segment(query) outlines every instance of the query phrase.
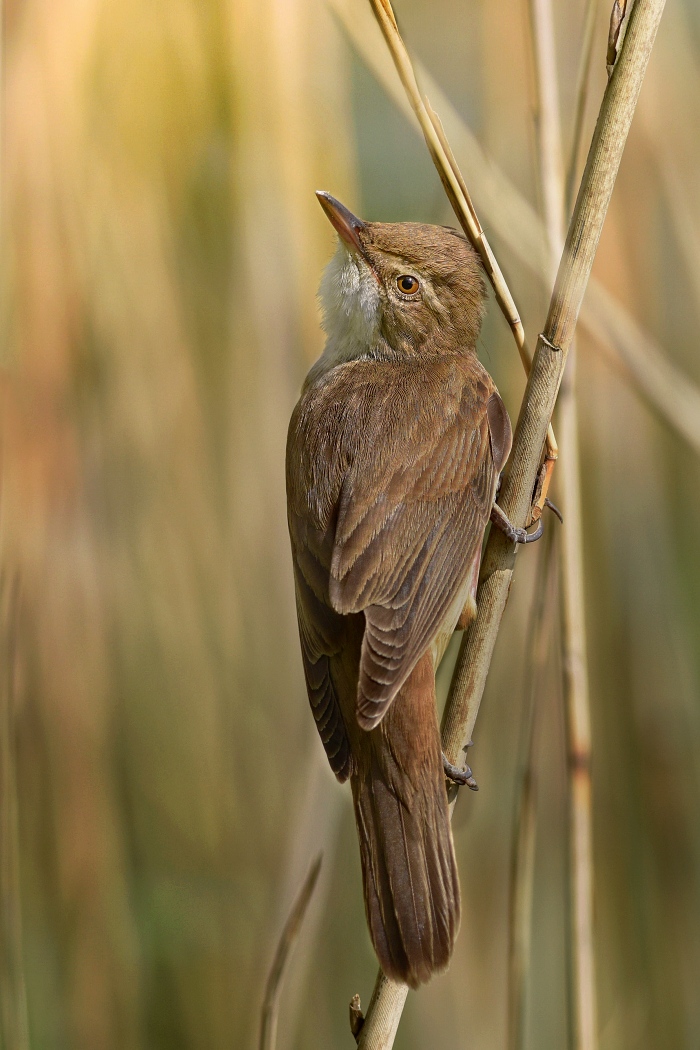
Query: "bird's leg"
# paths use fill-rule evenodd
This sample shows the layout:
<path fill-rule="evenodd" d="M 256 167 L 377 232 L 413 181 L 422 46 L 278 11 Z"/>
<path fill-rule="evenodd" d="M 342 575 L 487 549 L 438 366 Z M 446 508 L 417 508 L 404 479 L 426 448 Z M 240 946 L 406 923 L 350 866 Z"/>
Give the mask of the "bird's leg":
<path fill-rule="evenodd" d="M 475 792 L 479 789 L 468 764 L 463 771 L 458 767 L 450 763 L 444 753 L 442 755 L 443 767 L 446 777 L 454 783 L 458 785 L 465 785 Z"/>
<path fill-rule="evenodd" d="M 533 533 L 528 534 L 526 530 L 513 526 L 501 508 L 494 502 L 490 520 L 497 527 L 513 542 L 518 543 L 534 542 L 542 536 L 543 528 L 541 515 L 544 507 L 548 507 L 558 518 L 563 525 L 563 519 L 562 514 L 553 502 L 547 497 L 546 493 L 551 475 L 551 468 L 548 472 L 546 467 L 552 467 L 557 457 L 546 460 L 535 483 L 533 494 L 532 515 L 531 524 L 540 523 Z M 494 501 L 498 498 L 503 483 L 503 470 L 499 475 L 496 487 Z"/>

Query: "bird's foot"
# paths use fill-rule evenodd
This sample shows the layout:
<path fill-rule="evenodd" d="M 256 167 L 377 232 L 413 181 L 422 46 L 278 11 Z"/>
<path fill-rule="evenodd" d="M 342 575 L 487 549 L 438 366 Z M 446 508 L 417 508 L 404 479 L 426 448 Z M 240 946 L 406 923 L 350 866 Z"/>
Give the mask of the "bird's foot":
<path fill-rule="evenodd" d="M 543 532 L 543 524 L 541 518 L 534 533 L 528 534 L 525 528 L 518 527 L 514 526 L 498 504 L 494 503 L 491 510 L 490 519 L 493 525 L 497 527 L 512 543 L 524 544 L 535 541 L 540 538 Z"/>
<path fill-rule="evenodd" d="M 529 534 L 525 528 L 514 526 L 498 504 L 494 503 L 491 511 L 490 520 L 512 542 L 522 544 L 534 542 L 541 538 L 544 530 L 544 520 L 540 517 L 535 530 Z M 543 504 L 552 510 L 563 524 L 563 519 L 560 511 L 547 497 Z"/>
<path fill-rule="evenodd" d="M 479 791 L 478 786 L 468 765 L 462 770 L 458 767 L 450 763 L 444 754 L 442 755 L 443 767 L 446 777 L 456 784 L 461 786 L 466 785 L 473 791 Z"/>

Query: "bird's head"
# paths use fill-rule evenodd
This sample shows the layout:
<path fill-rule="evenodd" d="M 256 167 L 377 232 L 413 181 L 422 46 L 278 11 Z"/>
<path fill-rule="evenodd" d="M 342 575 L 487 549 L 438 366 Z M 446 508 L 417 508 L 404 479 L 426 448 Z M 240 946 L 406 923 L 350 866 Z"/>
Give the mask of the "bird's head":
<path fill-rule="evenodd" d="M 319 190 L 318 199 L 339 236 L 338 250 L 325 270 L 320 289 L 324 328 L 329 339 L 319 364 L 321 372 L 343 361 L 366 355 L 391 358 L 474 351 L 481 324 L 486 294 L 479 257 L 463 235 L 450 228 L 416 223 L 382 223 L 361 221 L 331 195 Z"/>

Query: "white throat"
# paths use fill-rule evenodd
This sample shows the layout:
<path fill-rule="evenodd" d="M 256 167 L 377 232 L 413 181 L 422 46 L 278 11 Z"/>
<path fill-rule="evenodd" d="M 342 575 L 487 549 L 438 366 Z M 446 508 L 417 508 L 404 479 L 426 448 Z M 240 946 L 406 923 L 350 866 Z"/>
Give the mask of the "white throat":
<path fill-rule="evenodd" d="M 319 289 L 319 296 L 323 313 L 322 326 L 327 336 L 324 352 L 309 372 L 308 381 L 313 381 L 340 363 L 367 355 L 378 341 L 381 302 L 377 282 L 368 265 L 339 240 L 337 251 L 325 269 Z"/>

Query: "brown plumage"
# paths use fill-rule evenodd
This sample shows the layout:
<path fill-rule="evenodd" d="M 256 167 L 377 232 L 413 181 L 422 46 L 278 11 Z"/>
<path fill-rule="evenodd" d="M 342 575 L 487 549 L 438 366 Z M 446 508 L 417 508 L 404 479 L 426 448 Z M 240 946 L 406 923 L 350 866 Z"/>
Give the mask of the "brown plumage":
<path fill-rule="evenodd" d="M 371 938 L 386 974 L 415 987 L 448 964 L 459 924 L 460 901 L 435 705 L 434 670 L 461 615 L 460 627 L 472 616 L 483 534 L 495 496 L 498 474 L 510 450 L 511 434 L 507 413 L 491 379 L 474 353 L 486 294 L 476 254 L 464 238 L 451 229 L 417 224 L 363 223 L 327 194 L 318 195 L 340 237 L 338 252 L 328 267 L 321 288 L 327 342 L 325 352 L 310 372 L 290 424 L 287 449 L 287 493 L 302 655 L 310 704 L 332 768 L 339 780 L 351 779 L 362 862 L 365 902 Z"/>

